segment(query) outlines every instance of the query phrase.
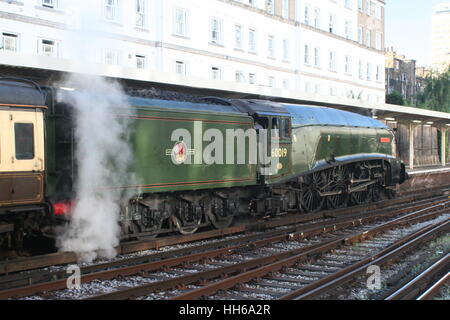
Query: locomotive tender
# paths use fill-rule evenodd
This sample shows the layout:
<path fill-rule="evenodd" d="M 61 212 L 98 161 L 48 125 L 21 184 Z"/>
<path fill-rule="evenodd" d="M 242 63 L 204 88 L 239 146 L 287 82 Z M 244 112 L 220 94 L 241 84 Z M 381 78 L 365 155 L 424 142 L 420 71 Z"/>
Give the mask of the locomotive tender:
<path fill-rule="evenodd" d="M 404 164 L 395 157 L 395 137 L 387 126 L 371 118 L 330 108 L 269 102 L 254 100 L 231 100 L 215 98 L 205 98 L 196 102 L 172 101 L 129 96 L 129 103 L 133 111 L 131 115 L 112 110 L 113 116 L 127 118 L 132 124 L 130 142 L 133 153 L 133 172 L 139 183 L 125 183 L 119 186 L 103 186 L 108 193 L 108 188 L 125 190 L 132 195 L 123 208 L 120 221 L 124 237 L 154 236 L 174 231 L 186 234 L 195 232 L 199 227 L 210 225 L 219 228 L 229 226 L 236 216 L 248 215 L 260 218 L 290 212 L 314 212 L 324 208 L 337 208 L 374 201 L 393 196 L 397 185 L 408 179 Z M 13 79 L 0 79 L 0 243 L 13 240 L 18 246 L 25 234 L 48 233 L 52 226 L 70 210 L 70 203 L 76 196 L 73 189 L 77 168 L 75 159 L 76 141 L 74 134 L 73 111 L 70 105 L 59 99 L 60 88 L 40 87 L 29 81 Z M 204 136 L 207 129 L 214 129 L 226 137 L 229 130 L 245 132 L 256 127 L 256 133 L 269 132 L 268 153 L 277 159 L 277 173 L 270 175 L 260 175 L 261 164 L 236 161 L 242 155 L 234 151 L 232 162 L 208 163 L 195 161 L 208 144 Z M 181 129 L 192 133 L 192 142 L 174 139 L 173 133 Z M 249 154 L 251 146 L 248 142 L 245 146 L 245 154 Z M 231 143 L 237 151 L 234 141 L 226 141 L 225 149 Z"/>

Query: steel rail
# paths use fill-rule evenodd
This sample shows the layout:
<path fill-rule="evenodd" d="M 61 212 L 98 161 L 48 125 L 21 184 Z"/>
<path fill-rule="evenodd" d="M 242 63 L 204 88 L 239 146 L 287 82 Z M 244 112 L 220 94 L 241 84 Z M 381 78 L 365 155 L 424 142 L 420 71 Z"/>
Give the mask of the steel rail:
<path fill-rule="evenodd" d="M 379 253 L 335 273 L 320 280 L 281 297 L 280 299 L 283 300 L 293 299 L 298 300 L 311 299 L 319 295 L 329 291 L 353 279 L 357 276 L 366 271 L 369 266 L 374 265 L 381 265 L 413 248 L 438 233 L 449 229 L 450 225 L 450 219 L 446 219 L 445 221 L 437 224 L 426 227 L 420 230 L 407 238 L 407 242 L 403 241 L 398 242 Z"/>
<path fill-rule="evenodd" d="M 435 276 L 443 270 L 450 270 L 450 253 L 447 253 L 447 255 L 440 259 L 431 266 L 403 286 L 387 297 L 386 296 L 385 300 L 400 300 L 411 299 L 415 297 L 419 294 L 422 289 L 422 287 L 427 285 L 432 279 Z"/>
<path fill-rule="evenodd" d="M 245 272 L 250 269 L 273 263 L 280 260 L 287 259 L 292 256 L 308 256 L 310 253 L 312 257 L 322 250 L 329 250 L 346 243 L 351 239 L 355 239 L 370 236 L 370 232 L 365 231 L 356 235 L 348 236 L 341 236 L 334 240 L 328 240 L 322 243 L 298 249 L 286 251 L 272 256 L 255 259 L 234 265 L 222 268 L 212 270 L 168 280 L 157 283 L 153 283 L 137 287 L 88 298 L 90 300 L 128 299 L 131 297 L 136 297 L 160 290 L 165 290 L 182 285 L 184 286 L 199 281 L 205 282 L 218 277 L 224 277 L 232 274 Z M 292 239 L 301 238 L 316 234 L 318 230 L 311 230 L 309 235 L 305 231 L 294 235 L 287 235 Z M 405 219 L 417 219 L 417 212 L 408 215 Z M 443 211 L 439 211 L 432 214 L 442 214 Z M 397 226 L 405 221 L 397 221 Z M 345 226 L 351 226 L 354 225 L 350 223 Z M 333 227 L 332 230 L 338 230 Z M 389 226 L 394 225 L 389 223 Z"/>
<path fill-rule="evenodd" d="M 174 298 L 177 300 L 196 299 L 206 295 L 212 294 L 220 290 L 225 290 L 242 283 L 248 282 L 256 278 L 261 277 L 271 272 L 277 271 L 284 267 L 292 265 L 307 258 L 316 256 L 331 249 L 339 247 L 342 243 L 338 240 L 337 240 L 323 246 L 295 256 L 285 259 L 269 265 L 266 265 L 255 270 L 248 271 L 248 272 L 214 283 L 208 286 L 191 291 Z M 394 224 L 390 222 L 372 229 L 344 239 L 344 243 L 352 243 L 357 239 L 361 240 L 362 238 L 366 238 L 390 228 L 406 222 L 397 220 Z"/>
<path fill-rule="evenodd" d="M 186 285 L 193 282 L 201 280 L 205 281 L 216 277 L 235 272 L 242 272 L 252 268 L 288 257 L 291 255 L 306 251 L 309 249 L 321 247 L 317 245 L 285 252 L 266 258 L 257 259 L 248 263 L 238 264 L 233 268 L 218 270 L 207 271 L 173 280 L 169 280 L 154 284 L 147 285 L 144 290 L 161 290 L 181 285 Z M 192 257 L 183 257 L 175 259 L 169 259 L 166 265 L 163 260 L 158 264 L 147 264 L 114 270 L 101 273 L 97 276 L 96 274 L 92 274 L 87 278 L 83 279 L 83 283 L 90 281 L 97 278 L 104 279 L 135 274 L 139 272 L 156 270 L 163 267 L 178 265 L 187 261 L 199 261 L 200 256 L 202 259 L 209 258 L 203 252 Z M 269 243 L 273 243 L 285 240 L 291 240 L 308 237 L 322 233 L 350 227 L 355 225 L 354 221 L 348 222 L 338 225 L 330 226 L 327 228 L 320 227 L 312 228 L 292 234 L 286 234 L 266 239 L 256 241 L 246 246 L 253 248 L 261 247 Z M 447 206 L 450 202 L 447 202 L 436 205 L 426 209 L 422 209 L 407 215 L 405 219 L 417 219 L 417 215 L 422 214 L 431 210 Z M 137 295 L 136 289 L 132 288 L 128 293 L 114 293 L 103 296 L 99 296 L 99 299 L 114 299 L 128 295 Z M 231 249 L 227 248 L 214 251 L 209 253 L 209 257 L 213 257 L 227 253 L 231 254 L 235 250 L 239 250 L 239 245 Z M 348 235 L 337 239 L 338 243 L 349 241 Z M 435 215 L 443 213 L 439 211 L 428 213 L 428 215 Z M 61 289 L 64 283 L 60 283 Z M 0 291 L 0 299 L 3 298 Z"/>
<path fill-rule="evenodd" d="M 448 272 L 448 273 L 433 285 L 426 291 L 420 296 L 415 300 L 430 300 L 434 298 L 440 291 L 443 287 L 445 285 L 450 284 L 450 272 Z"/>
<path fill-rule="evenodd" d="M 217 248 L 247 241 L 251 241 L 262 236 L 260 234 L 246 236 L 243 238 L 228 240 L 224 240 L 202 245 L 154 254 L 95 265 L 82 268 L 81 273 L 86 274 L 126 264 L 141 264 L 153 260 L 166 258 L 197 251 L 198 250 L 204 250 L 212 248 Z M 309 228 L 324 226 L 324 231 L 336 229 L 336 223 L 340 221 L 349 221 L 350 218 L 357 219 L 361 217 L 365 217 L 364 221 L 368 222 L 380 217 L 384 217 L 406 213 L 412 210 L 416 210 L 429 207 L 430 203 L 423 201 L 408 206 L 403 204 L 397 207 L 387 209 L 389 211 L 372 213 L 369 220 L 366 214 L 362 214 L 354 216 L 340 216 L 331 223 L 318 222 L 305 226 Z M 32 274 L 20 275 L 21 274 L 0 277 L 0 286 L 3 290 L 19 286 L 30 285 L 51 279 L 55 280 L 67 277 L 67 275 L 64 271 L 46 272 L 38 271 Z M 278 236 L 278 240 L 283 240 L 286 233 L 294 233 L 305 228 L 304 226 L 294 226 L 285 230 L 267 232 L 263 236 L 272 241 L 276 241 L 275 237 Z M 70 261 L 74 258 L 72 253 L 62 254 L 64 261 Z M 49 258 L 49 262 L 53 262 L 58 259 L 57 253 L 45 256 Z M 30 260 L 19 261 L 19 265 L 24 267 L 29 265 Z M 435 200 L 434 205 L 445 202 L 445 200 Z M 353 225 L 363 220 L 359 219 L 352 222 Z"/>
<path fill-rule="evenodd" d="M 188 262 L 199 261 L 204 259 L 232 253 L 234 250 L 238 250 L 241 246 L 235 246 L 215 250 L 207 253 L 203 252 L 191 255 L 154 262 L 130 266 L 118 269 L 93 273 L 82 276 L 82 284 L 97 279 L 107 280 L 119 276 L 127 276 L 144 272 L 152 271 L 167 267 L 178 265 Z M 326 227 L 319 223 L 316 227 L 311 227 L 293 234 L 284 234 L 261 240 L 257 240 L 250 244 L 251 247 L 259 247 L 269 243 L 286 240 L 290 240 L 307 237 L 314 235 L 348 227 L 355 225 L 355 221 L 351 220 L 340 224 L 331 224 Z M 6 299 L 12 297 L 21 297 L 34 294 L 39 292 L 46 291 L 60 290 L 66 288 L 66 281 L 63 279 L 42 284 L 38 284 L 4 291 L 0 292 L 0 299 Z M 427 208 L 421 209 L 407 215 L 400 219 L 410 218 L 422 214 L 431 210 L 435 210 L 447 207 L 448 200 Z M 365 222 L 380 218 L 377 216 L 369 216 L 364 219 Z M 280 254 L 280 258 L 286 257 L 289 253 Z M 431 214 L 439 214 L 440 211 L 428 213 Z M 362 219 L 356 221 L 356 224 L 362 223 Z M 393 214 L 391 211 L 389 215 Z"/>

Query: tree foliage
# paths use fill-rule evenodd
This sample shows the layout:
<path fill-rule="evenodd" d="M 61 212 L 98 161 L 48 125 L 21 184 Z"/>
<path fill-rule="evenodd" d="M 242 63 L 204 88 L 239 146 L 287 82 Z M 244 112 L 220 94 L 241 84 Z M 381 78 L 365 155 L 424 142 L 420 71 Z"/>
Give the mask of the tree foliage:
<path fill-rule="evenodd" d="M 405 105 L 405 101 L 401 93 L 397 91 L 393 91 L 393 92 L 387 95 L 386 96 L 386 103 L 390 104 L 401 105 Z"/>
<path fill-rule="evenodd" d="M 432 110 L 446 112 L 450 112 L 450 66 L 444 73 L 434 74 L 430 77 L 426 79 L 426 85 L 423 93 L 420 93 L 417 98 L 418 107 Z"/>

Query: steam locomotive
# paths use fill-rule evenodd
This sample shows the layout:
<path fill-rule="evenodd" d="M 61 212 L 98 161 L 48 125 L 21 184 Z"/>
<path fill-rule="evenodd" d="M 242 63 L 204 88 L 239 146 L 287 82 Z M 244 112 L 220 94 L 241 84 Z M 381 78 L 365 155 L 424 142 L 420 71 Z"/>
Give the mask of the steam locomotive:
<path fill-rule="evenodd" d="M 130 142 L 133 155 L 133 172 L 138 182 L 104 187 L 104 192 L 119 188 L 127 191 L 130 196 L 122 207 L 120 222 L 123 238 L 154 237 L 176 231 L 183 234 L 190 234 L 205 226 L 220 228 L 230 226 L 235 218 L 241 216 L 252 216 L 256 219 L 293 212 L 314 212 L 326 208 L 330 209 L 362 204 L 394 196 L 396 186 L 408 179 L 404 164 L 395 157 L 395 137 L 389 127 L 371 118 L 330 108 L 255 100 L 235 100 L 209 97 L 192 101 L 176 101 L 128 96 L 128 104 L 134 112 L 123 115 L 119 111 L 111 110 L 112 115 L 124 117 L 131 123 Z M 24 236 L 32 234 L 49 234 L 58 221 L 70 219 L 70 211 L 76 196 L 74 188 L 77 180 L 76 142 L 73 108 L 61 96 L 59 88 L 39 86 L 28 80 L 0 79 L 0 243 L 19 246 Z M 226 137 L 227 141 L 210 153 L 209 160 L 202 157 L 213 139 L 207 132 Z M 210 161 L 216 152 L 225 154 L 226 161 Z M 176 130 L 191 133 L 191 139 L 174 136 Z M 263 135 L 267 136 L 264 144 L 251 144 L 251 138 L 260 139 Z M 255 162 L 247 161 L 259 152 L 262 156 Z M 257 150 L 265 145 L 265 151 Z"/>

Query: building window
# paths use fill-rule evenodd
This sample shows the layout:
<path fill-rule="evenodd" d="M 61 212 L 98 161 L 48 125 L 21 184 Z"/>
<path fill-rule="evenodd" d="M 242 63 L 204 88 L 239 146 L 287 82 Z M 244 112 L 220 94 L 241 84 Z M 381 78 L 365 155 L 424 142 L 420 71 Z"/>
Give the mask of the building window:
<path fill-rule="evenodd" d="M 329 71 L 336 72 L 336 53 L 334 51 L 330 51 L 329 54 Z"/>
<path fill-rule="evenodd" d="M 358 42 L 361 44 L 363 44 L 363 26 L 359 26 L 358 29 Z"/>
<path fill-rule="evenodd" d="M 245 81 L 245 77 L 243 72 L 241 71 L 236 71 L 235 76 L 236 82 L 240 83 L 244 83 Z"/>
<path fill-rule="evenodd" d="M 346 39 L 351 39 L 352 37 L 352 24 L 350 20 L 347 20 L 345 23 L 345 33 Z"/>
<path fill-rule="evenodd" d="M 345 0 L 345 7 L 348 9 L 352 9 L 352 0 Z"/>
<path fill-rule="evenodd" d="M 330 14 L 329 19 L 329 31 L 330 33 L 334 33 L 335 35 L 336 31 L 336 16 Z"/>
<path fill-rule="evenodd" d="M 382 50 L 383 48 L 382 40 L 382 36 L 383 36 L 381 32 L 377 32 L 376 35 L 376 49 L 378 50 Z"/>
<path fill-rule="evenodd" d="M 305 92 L 308 93 L 310 92 L 311 85 L 310 82 L 305 82 L 304 89 Z"/>
<path fill-rule="evenodd" d="M 57 55 L 56 41 L 50 40 L 41 39 L 40 42 L 39 51 L 40 49 L 40 54 L 46 56 L 51 56 L 56 57 Z"/>
<path fill-rule="evenodd" d="M 304 63 L 305 65 L 309 65 L 310 63 L 310 48 L 308 44 L 307 43 L 304 47 Z"/>
<path fill-rule="evenodd" d="M 270 35 L 268 37 L 268 55 L 270 58 L 274 58 L 275 56 L 275 47 L 274 41 L 275 43 L 274 36 Z"/>
<path fill-rule="evenodd" d="M 358 71 L 359 79 L 361 79 L 362 81 L 363 77 L 363 64 L 361 60 L 359 62 L 359 73 Z"/>
<path fill-rule="evenodd" d="M 175 73 L 181 75 L 186 75 L 186 63 L 184 61 L 180 61 L 179 60 L 175 61 Z"/>
<path fill-rule="evenodd" d="M 146 17 L 145 13 L 146 9 L 146 0 L 135 0 L 136 6 L 136 26 L 142 28 L 144 28 L 146 23 Z"/>
<path fill-rule="evenodd" d="M 175 8 L 174 11 L 174 33 L 177 35 L 183 36 L 187 36 L 188 33 L 187 28 L 187 12 L 185 9 L 181 8 Z"/>
<path fill-rule="evenodd" d="M 348 54 L 345 58 L 345 73 L 347 74 L 351 74 L 352 72 L 352 60 L 351 56 L 348 56 Z"/>
<path fill-rule="evenodd" d="M 361 12 L 363 12 L 363 0 L 358 0 L 358 10 Z"/>
<path fill-rule="evenodd" d="M 315 49 L 314 47 L 314 66 L 318 68 L 320 68 L 320 49 L 316 47 Z"/>
<path fill-rule="evenodd" d="M 147 65 L 146 67 L 146 56 L 142 55 L 136 55 L 136 65 L 137 69 L 146 69 Z"/>
<path fill-rule="evenodd" d="M 41 0 L 41 5 L 44 7 L 51 8 L 55 8 L 57 5 L 56 0 Z"/>
<path fill-rule="evenodd" d="M 256 74 L 252 73 L 249 73 L 249 84 L 253 84 L 252 85 L 256 84 Z"/>
<path fill-rule="evenodd" d="M 222 78 L 222 71 L 220 67 L 211 67 L 211 79 L 214 80 L 221 80 Z"/>
<path fill-rule="evenodd" d="M 274 0 L 266 0 L 266 7 L 267 13 L 272 14 L 273 16 L 274 12 Z"/>
<path fill-rule="evenodd" d="M 115 21 L 117 20 L 118 8 L 118 0 L 105 0 L 105 19 L 111 21 Z"/>
<path fill-rule="evenodd" d="M 382 7 L 380 5 L 376 5 L 375 10 L 375 14 L 377 19 L 382 20 Z"/>
<path fill-rule="evenodd" d="M 250 29 L 249 32 L 249 51 L 253 53 L 256 53 L 257 49 L 256 36 L 256 31 L 254 29 Z"/>
<path fill-rule="evenodd" d="M 222 34 L 222 21 L 216 18 L 211 18 L 210 23 L 210 39 L 211 43 L 221 44 L 222 42 L 223 35 Z"/>
<path fill-rule="evenodd" d="M 236 25 L 235 28 L 235 48 L 240 49 L 242 49 L 243 45 L 242 40 L 242 26 L 238 25 Z"/>
<path fill-rule="evenodd" d="M 377 66 L 376 71 L 376 81 L 381 81 L 381 66 Z"/>
<path fill-rule="evenodd" d="M 290 59 L 289 50 L 290 52 L 289 40 L 285 39 L 283 41 L 283 60 L 285 61 L 289 61 Z"/>
<path fill-rule="evenodd" d="M 111 50 L 105 50 L 104 53 L 104 63 L 108 65 L 118 66 L 119 64 L 119 55 L 117 51 Z"/>
<path fill-rule="evenodd" d="M 275 85 L 275 78 L 273 76 L 269 76 L 268 79 L 268 86 L 270 87 L 274 87 Z"/>
<path fill-rule="evenodd" d="M 304 10 L 304 23 L 307 25 L 311 24 L 310 23 L 310 10 L 309 5 L 305 5 Z"/>
<path fill-rule="evenodd" d="M 370 16 L 371 14 L 371 0 L 366 0 L 366 14 Z"/>
<path fill-rule="evenodd" d="M 285 19 L 289 19 L 289 0 L 282 0 L 282 17 Z"/>
<path fill-rule="evenodd" d="M 372 46 L 371 45 L 371 30 L 366 30 L 366 41 L 365 45 L 368 47 Z"/>
<path fill-rule="evenodd" d="M 320 10 L 319 8 L 315 8 L 314 11 L 314 27 L 319 29 L 320 27 Z"/>
<path fill-rule="evenodd" d="M 4 51 L 15 52 L 19 51 L 18 50 L 18 36 L 17 34 L 7 33 L 2 33 L 2 37 L 0 45 L 0 49 Z"/>
<path fill-rule="evenodd" d="M 369 63 L 367 63 L 367 80 L 369 81 L 373 80 L 371 78 L 371 64 Z"/>

